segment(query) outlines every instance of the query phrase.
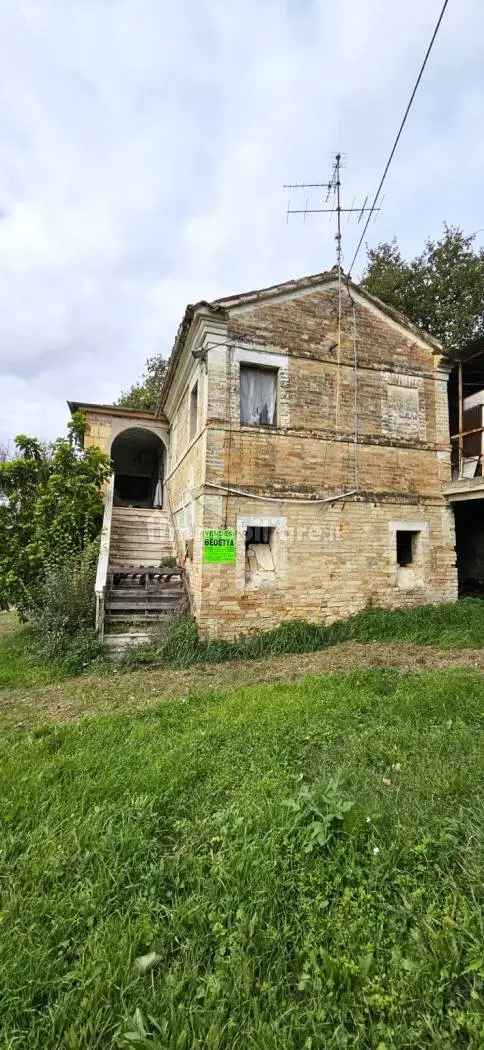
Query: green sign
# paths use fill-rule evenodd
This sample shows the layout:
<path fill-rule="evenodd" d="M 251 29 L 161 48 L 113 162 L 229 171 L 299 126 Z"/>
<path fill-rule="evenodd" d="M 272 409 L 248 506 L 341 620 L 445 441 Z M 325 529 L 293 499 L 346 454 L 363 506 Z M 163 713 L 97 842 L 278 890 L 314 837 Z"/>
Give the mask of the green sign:
<path fill-rule="evenodd" d="M 213 563 L 235 564 L 235 529 L 204 529 L 203 538 L 204 562 Z"/>

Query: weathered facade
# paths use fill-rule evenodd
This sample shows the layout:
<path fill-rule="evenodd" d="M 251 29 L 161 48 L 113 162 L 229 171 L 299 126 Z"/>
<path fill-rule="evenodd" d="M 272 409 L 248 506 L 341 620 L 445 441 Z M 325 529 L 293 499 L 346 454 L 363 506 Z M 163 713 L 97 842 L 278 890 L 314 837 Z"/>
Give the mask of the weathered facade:
<path fill-rule="evenodd" d="M 387 608 L 453 600 L 457 595 L 454 518 L 442 491 L 451 478 L 447 390 L 448 370 L 437 344 L 371 297 L 331 272 L 261 291 L 188 308 L 177 337 L 160 400 L 161 415 L 152 425 L 164 427 L 169 448 L 164 473 L 164 510 L 169 514 L 178 557 L 183 561 L 193 609 L 203 636 L 229 638 L 294 619 L 329 622 L 372 605 Z M 204 558 L 205 529 L 234 529 L 235 561 L 212 564 Z M 101 441 L 102 411 L 93 415 L 89 439 Z"/>

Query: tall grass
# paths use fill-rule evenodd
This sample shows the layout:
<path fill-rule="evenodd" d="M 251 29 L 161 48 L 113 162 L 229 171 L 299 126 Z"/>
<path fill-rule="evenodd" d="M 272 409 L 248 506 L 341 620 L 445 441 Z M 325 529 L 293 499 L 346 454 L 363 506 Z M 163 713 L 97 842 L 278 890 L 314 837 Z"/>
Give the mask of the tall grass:
<path fill-rule="evenodd" d="M 345 641 L 366 642 L 403 642 L 421 645 L 433 645 L 441 649 L 480 648 L 484 646 L 484 601 L 480 599 L 467 599 L 456 603 L 390 611 L 379 609 L 366 610 L 346 619 L 327 626 L 298 621 L 290 621 L 271 631 L 255 633 L 232 642 L 222 641 L 205 642 L 199 639 L 194 621 L 186 617 L 177 622 L 166 637 L 158 644 L 132 651 L 124 662 L 129 666 L 157 662 L 183 667 L 202 662 L 219 662 L 238 658 L 249 659 L 265 656 L 316 651 Z"/>

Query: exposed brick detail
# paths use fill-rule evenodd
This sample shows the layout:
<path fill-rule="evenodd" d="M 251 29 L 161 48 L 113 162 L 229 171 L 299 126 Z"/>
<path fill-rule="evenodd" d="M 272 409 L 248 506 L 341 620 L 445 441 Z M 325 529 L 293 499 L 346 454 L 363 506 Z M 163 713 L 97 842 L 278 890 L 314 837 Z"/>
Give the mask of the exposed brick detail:
<path fill-rule="evenodd" d="M 228 637 L 273 626 L 284 620 L 298 618 L 328 623 L 372 604 L 389 608 L 455 599 L 456 587 L 453 517 L 442 496 L 442 486 L 450 477 L 446 373 L 437 369 L 438 360 L 432 349 L 377 311 L 358 304 L 356 311 L 356 346 L 359 367 L 354 370 L 353 311 L 348 297 L 344 294 L 342 344 L 339 369 L 336 364 L 337 314 L 337 292 L 325 290 L 269 304 L 257 304 L 229 317 L 226 343 L 235 350 L 219 349 L 209 363 L 206 483 L 232 486 L 261 496 L 312 497 L 339 493 L 355 488 L 354 402 L 356 374 L 358 430 L 357 458 L 358 496 L 333 505 L 262 501 L 232 496 L 228 499 L 227 523 L 235 528 L 240 517 L 259 514 L 261 520 L 283 515 L 287 523 L 287 555 L 283 588 L 240 591 L 233 566 L 200 565 L 199 622 L 203 635 Z M 279 396 L 284 402 L 284 425 L 274 428 L 240 427 L 237 346 L 287 357 L 286 367 L 279 370 Z M 424 523 L 422 577 L 420 584 L 404 590 L 397 583 L 394 522 Z M 225 521 L 227 497 L 206 491 L 200 502 L 203 527 L 216 527 Z M 339 381 L 339 413 L 335 408 Z"/>
<path fill-rule="evenodd" d="M 205 362 L 191 356 L 190 335 L 197 323 L 197 306 L 188 310 L 170 367 L 166 411 L 170 417 L 171 441 L 168 488 L 180 557 L 185 557 L 195 615 L 203 636 L 229 638 L 298 618 L 327 623 L 371 605 L 391 608 L 454 600 L 457 594 L 453 516 L 441 492 L 450 479 L 450 459 L 446 370 L 440 367 L 435 346 L 354 292 L 355 307 L 343 286 L 341 348 L 338 365 L 338 291 L 327 277 L 317 288 L 312 278 L 305 291 L 300 284 L 271 298 L 243 297 L 218 304 L 202 304 L 207 331 L 216 316 Z M 277 420 L 273 428 L 240 426 L 240 364 L 246 362 L 277 368 Z M 256 520 L 276 525 L 275 574 L 264 587 L 245 587 L 244 522 Z M 226 525 L 238 528 L 236 565 L 203 564 L 202 530 Z M 398 572 L 395 532 L 404 529 L 418 533 L 418 559 L 410 572 Z M 189 395 L 195 377 L 199 384 L 199 432 L 189 441 Z M 87 441 L 106 445 L 105 420 L 93 414 Z M 326 504 L 314 500 L 352 492 L 340 501 Z M 250 495 L 224 494 L 216 486 L 240 489 Z"/>

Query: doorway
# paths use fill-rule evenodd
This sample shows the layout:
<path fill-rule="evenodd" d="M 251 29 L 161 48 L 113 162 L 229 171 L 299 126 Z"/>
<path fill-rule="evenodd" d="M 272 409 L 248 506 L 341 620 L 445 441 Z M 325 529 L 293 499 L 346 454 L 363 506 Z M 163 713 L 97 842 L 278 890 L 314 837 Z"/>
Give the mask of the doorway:
<path fill-rule="evenodd" d="M 163 486 L 165 455 L 165 446 L 157 435 L 144 428 L 133 427 L 125 430 L 116 437 L 112 444 L 111 451 L 115 477 L 114 486 L 114 506 L 149 508 L 163 508 Z"/>
<path fill-rule="evenodd" d="M 455 518 L 458 579 L 459 597 L 484 597 L 484 499 L 472 499 L 454 502 L 453 506 Z"/>

